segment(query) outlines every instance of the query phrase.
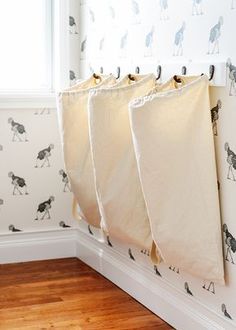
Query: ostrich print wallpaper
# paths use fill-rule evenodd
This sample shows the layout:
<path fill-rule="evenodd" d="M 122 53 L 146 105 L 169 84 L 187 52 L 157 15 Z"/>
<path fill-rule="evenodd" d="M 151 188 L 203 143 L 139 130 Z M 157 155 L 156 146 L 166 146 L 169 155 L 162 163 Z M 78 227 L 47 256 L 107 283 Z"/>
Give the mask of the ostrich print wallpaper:
<path fill-rule="evenodd" d="M 56 109 L 1 109 L 0 116 L 1 143 L 2 147 L 0 153 L 1 184 L 0 189 L 0 233 L 6 233 L 20 231 L 34 231 L 61 228 L 60 222 L 63 221 L 66 226 L 75 226 L 76 222 L 72 219 L 71 210 L 72 198 L 67 175 L 64 169 L 57 119 Z"/>
<path fill-rule="evenodd" d="M 229 37 L 236 28 L 236 0 L 119 0 L 82 0 L 80 7 L 80 77 L 86 77 L 96 68 L 109 64 L 115 70 L 119 66 L 127 68 L 139 66 L 142 74 L 142 63 L 159 64 L 169 62 L 187 63 L 192 61 L 197 62 L 225 61 L 227 73 L 227 84 L 225 88 L 219 87 L 211 87 L 211 109 L 212 129 L 214 137 L 217 161 L 218 182 L 221 205 L 222 223 L 222 241 L 224 248 L 224 253 L 226 277 L 226 286 L 221 286 L 215 283 L 194 278 L 178 268 L 178 264 L 174 265 L 153 265 L 150 261 L 148 251 L 140 251 L 134 246 L 128 246 L 118 241 L 111 236 L 103 241 L 110 247 L 117 250 L 125 255 L 133 262 L 141 264 L 165 281 L 169 282 L 188 296 L 191 300 L 206 306 L 225 319 L 228 329 L 236 328 L 236 308 L 235 303 L 236 281 L 236 223 L 235 219 L 236 209 L 235 197 L 236 191 L 236 46 Z M 86 230 L 95 239 L 99 238 L 101 234 L 98 230 L 81 222 L 80 227 Z"/>
<path fill-rule="evenodd" d="M 73 85 L 79 77 L 79 60 L 78 60 L 80 52 L 80 48 L 79 17 L 79 1 L 75 0 L 70 0 L 69 3 L 69 15 L 68 22 L 69 44 L 69 64 L 70 68 L 68 73 L 68 77 L 70 82 L 70 85 Z"/>
<path fill-rule="evenodd" d="M 28 232 L 73 227 L 77 227 L 77 222 L 73 220 L 71 212 L 72 198 L 70 185 L 65 171 L 57 119 L 56 109 L 45 107 L 42 100 L 42 107 L 38 108 L 28 108 L 0 109 L 0 177 L 1 181 L 0 188 L 0 234 L 7 234 L 11 232 Z M 67 31 L 69 38 L 69 47 L 68 51 L 70 70 L 68 73 L 68 80 L 72 85 L 78 76 L 79 70 L 79 4 L 77 0 L 70 0 L 69 5 L 68 30 Z"/>

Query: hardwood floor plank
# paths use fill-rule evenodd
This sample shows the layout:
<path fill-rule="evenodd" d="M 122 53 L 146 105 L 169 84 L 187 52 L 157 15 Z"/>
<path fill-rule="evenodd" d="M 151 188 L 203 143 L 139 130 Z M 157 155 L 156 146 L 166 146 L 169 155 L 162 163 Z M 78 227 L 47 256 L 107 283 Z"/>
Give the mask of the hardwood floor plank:
<path fill-rule="evenodd" d="M 53 260 L 3 265 L 0 265 L 0 330 L 7 330 L 69 329 L 84 330 L 153 330 L 168 330 L 173 328 L 156 316 L 112 283 L 86 265 L 81 261 L 75 258 Z"/>

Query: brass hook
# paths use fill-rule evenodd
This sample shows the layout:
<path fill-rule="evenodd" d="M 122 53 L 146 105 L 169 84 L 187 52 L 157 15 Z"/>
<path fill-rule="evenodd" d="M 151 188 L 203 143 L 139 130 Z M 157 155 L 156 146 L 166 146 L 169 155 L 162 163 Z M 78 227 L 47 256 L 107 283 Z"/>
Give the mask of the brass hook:
<path fill-rule="evenodd" d="M 173 78 L 175 81 L 175 82 L 180 83 L 182 82 L 181 78 L 176 75 L 174 75 Z"/>
<path fill-rule="evenodd" d="M 93 76 L 95 80 L 97 80 L 101 81 L 101 76 L 100 76 L 95 73 L 93 73 Z"/>
<path fill-rule="evenodd" d="M 128 74 L 128 76 L 129 80 L 134 81 L 135 81 L 135 77 L 131 74 Z"/>

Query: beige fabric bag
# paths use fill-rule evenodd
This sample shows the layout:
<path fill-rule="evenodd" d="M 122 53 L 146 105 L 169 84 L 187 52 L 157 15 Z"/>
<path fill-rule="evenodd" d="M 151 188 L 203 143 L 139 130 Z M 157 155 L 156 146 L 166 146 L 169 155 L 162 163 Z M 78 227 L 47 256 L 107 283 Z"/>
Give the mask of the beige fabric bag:
<path fill-rule="evenodd" d="M 97 86 L 97 85 L 105 80 L 111 76 L 107 75 L 101 75 L 97 80 L 94 75 L 92 75 L 87 79 L 75 81 L 77 82 L 72 86 L 68 88 L 63 90 L 63 92 L 68 91 L 74 91 L 82 89 L 90 88 L 94 86 L 94 85 Z"/>
<path fill-rule="evenodd" d="M 89 104 L 89 131 L 95 175 L 95 181 L 100 212 L 102 216 L 102 220 L 101 224 L 104 231 L 110 235 L 127 243 L 132 243 L 141 248 L 150 249 L 152 241 L 149 222 L 139 179 L 133 146 L 130 128 L 128 112 L 128 105 L 131 100 L 148 92 L 155 86 L 155 75 L 146 75 L 138 78 L 135 84 L 123 87 L 96 90 L 90 93 Z"/>
<path fill-rule="evenodd" d="M 79 206 L 79 216 L 76 215 L 77 209 L 76 203 L 74 203 L 74 216 L 77 218 L 82 218 L 95 227 L 100 227 L 100 216 L 96 198 L 93 173 L 93 168 L 92 164 L 88 130 L 88 118 L 87 107 L 89 91 L 94 88 L 98 88 L 113 85 L 116 81 L 115 77 L 111 76 L 104 78 L 101 75 L 101 82 L 99 83 L 92 77 L 69 89 L 59 94 L 57 100 L 60 127 L 64 154 L 65 165 L 74 195 L 75 199 Z"/>
<path fill-rule="evenodd" d="M 178 90 L 178 84 L 173 80 L 161 87 L 155 88 L 158 93 L 132 101 L 129 108 L 132 133 L 141 182 L 151 224 L 153 238 L 164 261 L 170 265 L 175 265 L 187 272 L 204 279 L 224 284 L 224 275 L 221 234 L 221 227 L 217 183 L 216 168 L 210 110 L 208 78 L 204 76 L 188 78 L 182 77 L 183 85 Z"/>

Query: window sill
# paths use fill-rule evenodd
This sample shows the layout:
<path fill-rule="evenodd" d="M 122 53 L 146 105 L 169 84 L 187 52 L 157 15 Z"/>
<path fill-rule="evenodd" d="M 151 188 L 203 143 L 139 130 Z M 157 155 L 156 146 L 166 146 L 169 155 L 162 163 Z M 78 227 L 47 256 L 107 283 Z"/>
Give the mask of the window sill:
<path fill-rule="evenodd" d="M 18 93 L 10 94 L 12 93 L 6 94 L 1 94 L 0 92 L 0 109 L 19 108 L 39 108 L 43 107 L 50 108 L 54 108 L 56 107 L 56 103 L 55 94 L 53 93 L 37 93 L 24 94 Z"/>

